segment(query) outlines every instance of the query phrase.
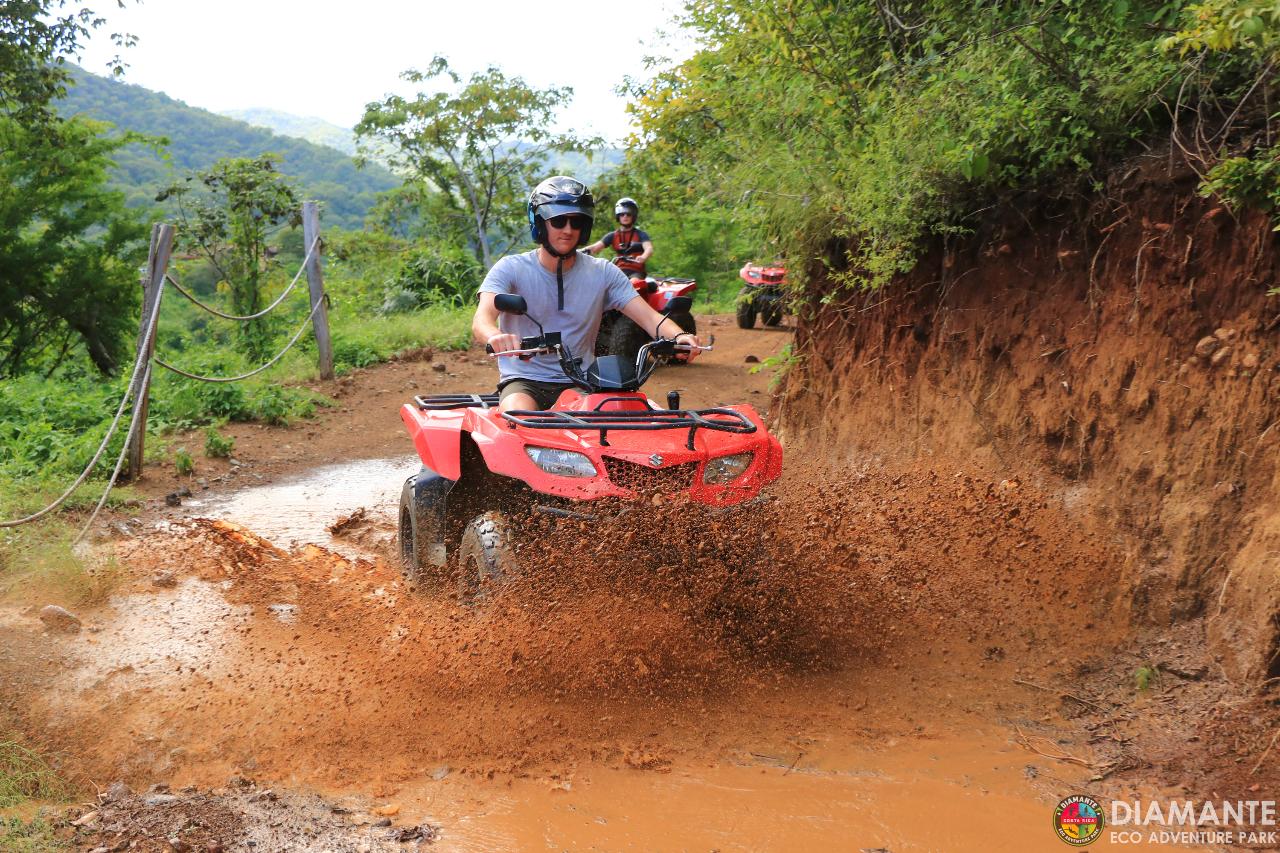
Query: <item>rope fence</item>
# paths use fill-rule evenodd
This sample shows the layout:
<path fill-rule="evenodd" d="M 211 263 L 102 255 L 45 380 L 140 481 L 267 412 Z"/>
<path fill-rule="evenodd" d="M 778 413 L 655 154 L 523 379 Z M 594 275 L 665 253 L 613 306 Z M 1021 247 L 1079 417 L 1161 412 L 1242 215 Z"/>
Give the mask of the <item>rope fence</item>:
<path fill-rule="evenodd" d="M 189 379 L 214 383 L 236 382 L 255 376 L 277 363 L 301 338 L 310 324 L 315 331 L 319 353 L 319 369 L 322 378 L 333 379 L 333 356 L 327 321 L 330 299 L 324 291 L 318 256 L 320 244 L 318 207 L 314 201 L 303 204 L 304 241 L 308 248 L 300 268 L 284 291 L 263 311 L 244 316 L 228 314 L 204 303 L 180 285 L 167 269 L 173 242 L 173 226 L 158 224 L 153 228 L 146 275 L 143 279 L 144 297 L 137 352 L 130 378 L 110 426 L 90 461 L 81 473 L 61 495 L 42 509 L 21 518 L 0 521 L 0 528 L 12 528 L 34 522 L 60 508 L 92 474 L 117 431 L 131 399 L 134 403 L 124 442 L 103 493 L 73 543 L 81 542 L 91 529 L 128 460 L 130 480 L 140 474 L 146 428 L 149 389 L 153 363 Z M 304 272 L 308 277 L 311 308 L 285 347 L 267 362 L 244 374 L 228 377 L 205 377 L 183 370 L 167 363 L 154 354 L 162 297 L 167 283 L 199 307 L 224 319 L 242 322 L 257 319 L 275 310 L 294 289 Z"/>
<path fill-rule="evenodd" d="M 0 522 L 0 528 L 10 528 L 36 521 L 60 507 L 88 478 L 97 465 L 115 433 L 129 400 L 135 397 L 142 384 L 137 380 L 144 375 L 144 366 L 148 363 L 143 357 L 147 351 L 158 324 L 158 312 L 153 312 L 150 323 L 146 326 L 146 335 L 139 348 L 132 375 L 109 428 L 93 457 L 79 476 L 57 499 L 39 511 L 22 518 Z M 133 429 L 132 419 L 129 432 L 123 447 L 128 448 L 129 439 Z M 145 372 L 149 376 L 149 366 Z"/>

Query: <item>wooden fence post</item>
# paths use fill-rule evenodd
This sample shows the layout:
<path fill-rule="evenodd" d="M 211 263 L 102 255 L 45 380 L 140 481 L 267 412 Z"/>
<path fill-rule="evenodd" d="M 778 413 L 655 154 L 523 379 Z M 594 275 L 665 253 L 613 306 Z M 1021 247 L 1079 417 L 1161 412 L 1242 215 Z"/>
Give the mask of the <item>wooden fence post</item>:
<path fill-rule="evenodd" d="M 144 292 L 139 334 L 137 344 L 139 354 L 143 354 L 142 373 L 144 377 L 155 347 L 155 335 L 149 340 L 146 354 L 140 353 L 153 315 L 159 308 L 159 293 L 167 271 L 174 240 L 174 229 L 172 225 L 158 223 L 153 226 L 147 268 L 142 283 Z M 149 379 L 138 388 L 134 404 L 140 411 L 138 415 L 138 431 L 131 437 L 127 457 L 126 479 L 133 480 L 141 475 L 148 408 Z"/>
<path fill-rule="evenodd" d="M 318 366 L 321 379 L 334 379 L 334 359 L 327 314 L 327 304 L 321 304 L 317 310 L 317 304 L 324 302 L 324 289 L 320 263 L 321 244 L 316 244 L 320 234 L 318 208 L 317 201 L 306 201 L 303 206 L 304 251 L 310 250 L 305 267 L 309 284 L 311 308 L 314 312 L 313 323 L 318 352 Z"/>

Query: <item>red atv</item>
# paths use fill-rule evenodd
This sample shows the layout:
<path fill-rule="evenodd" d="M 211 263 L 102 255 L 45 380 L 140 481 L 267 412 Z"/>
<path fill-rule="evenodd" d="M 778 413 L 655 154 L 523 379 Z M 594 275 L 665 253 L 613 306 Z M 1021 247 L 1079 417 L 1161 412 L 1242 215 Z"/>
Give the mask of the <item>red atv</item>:
<path fill-rule="evenodd" d="M 754 326 L 757 313 L 761 316 L 763 324 L 771 327 L 779 325 L 783 320 L 786 277 L 786 268 L 781 266 L 764 267 L 748 263 L 740 270 L 740 277 L 747 283 L 738 294 L 736 312 L 737 324 L 740 328 L 749 329 Z"/>
<path fill-rule="evenodd" d="M 646 332 L 619 311 L 608 311 L 603 317 L 599 333 L 596 355 L 612 354 L 620 356 L 629 362 L 635 361 L 641 348 L 651 340 Z M 667 312 L 673 298 L 689 297 L 690 309 L 697 284 L 695 279 L 669 277 L 663 278 L 648 277 L 644 280 L 632 279 L 637 291 L 656 311 Z M 671 312 L 671 319 L 685 331 L 696 334 L 696 322 L 689 308 Z M 670 363 L 683 363 L 683 357 L 667 355 L 659 358 Z"/>
<path fill-rule="evenodd" d="M 544 331 L 540 335 L 523 339 L 521 349 L 503 355 L 558 354 L 563 370 L 578 389 L 566 390 L 550 411 L 498 411 L 498 394 L 418 396 L 400 412 L 424 465 L 404 483 L 400 502 L 398 542 L 408 576 L 425 581 L 456 576 L 459 599 L 474 603 L 521 568 L 515 561 L 521 519 L 534 512 L 562 518 L 595 519 L 642 495 L 686 493 L 691 500 L 711 508 L 735 505 L 751 499 L 781 474 L 781 446 L 749 404 L 694 410 L 680 408 L 678 393 L 668 393 L 667 408 L 659 407 L 638 390 L 656 368 L 656 357 L 690 351 L 691 346 L 660 338 L 645 344 L 634 363 L 615 355 L 599 357 L 585 370 L 562 343 L 560 333 Z M 499 311 L 524 315 L 527 302 L 518 295 L 502 294 L 495 299 Z M 667 307 L 667 317 L 688 310 L 691 300 L 680 296 Z"/>

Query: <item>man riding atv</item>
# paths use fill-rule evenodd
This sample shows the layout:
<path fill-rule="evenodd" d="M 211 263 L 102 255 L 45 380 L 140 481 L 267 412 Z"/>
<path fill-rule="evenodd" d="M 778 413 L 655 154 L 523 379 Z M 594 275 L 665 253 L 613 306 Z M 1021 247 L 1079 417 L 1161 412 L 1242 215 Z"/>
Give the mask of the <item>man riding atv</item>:
<path fill-rule="evenodd" d="M 598 241 L 584 248 L 585 253 L 594 255 L 606 247 L 611 248 L 615 254 L 614 262 L 633 282 L 646 280 L 646 262 L 652 256 L 654 249 L 648 234 L 638 228 L 638 203 L 633 199 L 625 196 L 616 203 L 614 213 L 618 228 L 608 233 Z"/>
<path fill-rule="evenodd" d="M 691 347 L 686 355 L 690 360 L 698 355 L 699 339 L 659 313 L 642 298 L 618 266 L 577 251 L 589 238 L 594 216 L 594 199 L 587 186 L 572 177 L 556 176 L 539 183 L 528 198 L 527 211 L 531 237 L 540 246 L 534 251 L 502 258 L 490 270 L 480 288 L 478 307 L 472 323 L 473 337 L 499 355 L 521 349 L 522 339 L 541 332 L 529 316 L 500 313 L 494 302 L 499 293 L 524 296 L 530 316 L 559 331 L 571 352 L 584 354 L 584 369 L 589 366 L 604 311 L 618 310 L 652 337 L 664 336 Z M 550 409 L 563 392 L 573 387 L 555 355 L 544 353 L 499 359 L 501 411 Z"/>

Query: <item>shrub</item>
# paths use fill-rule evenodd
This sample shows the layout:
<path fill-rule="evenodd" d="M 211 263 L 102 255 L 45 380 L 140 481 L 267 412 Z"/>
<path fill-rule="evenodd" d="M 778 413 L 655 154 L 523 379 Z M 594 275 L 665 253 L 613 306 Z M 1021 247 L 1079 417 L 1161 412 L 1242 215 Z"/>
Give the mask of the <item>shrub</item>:
<path fill-rule="evenodd" d="M 206 439 L 204 450 L 206 456 L 212 458 L 225 458 L 230 456 L 234 448 L 235 442 L 233 437 L 223 435 L 215 427 L 209 427 L 206 431 Z"/>
<path fill-rule="evenodd" d="M 181 476 L 191 476 L 195 471 L 195 466 L 194 459 L 185 448 L 179 448 L 175 453 L 174 461 L 176 473 Z"/>
<path fill-rule="evenodd" d="M 483 268 L 471 253 L 462 247 L 448 246 L 430 246 L 405 252 L 400 268 L 394 278 L 386 282 L 382 310 L 384 314 L 401 312 L 431 305 L 459 307 L 469 305 L 474 299 L 484 275 Z"/>
<path fill-rule="evenodd" d="M 273 425 L 286 426 L 292 419 L 311 417 L 315 410 L 315 398 L 307 392 L 284 386 L 268 385 L 259 390 L 253 397 L 250 403 L 251 417 Z"/>

